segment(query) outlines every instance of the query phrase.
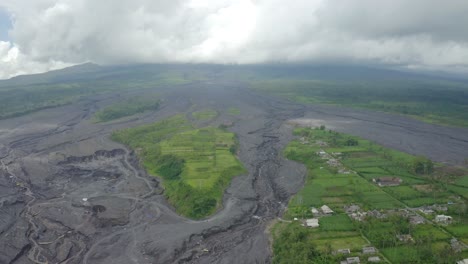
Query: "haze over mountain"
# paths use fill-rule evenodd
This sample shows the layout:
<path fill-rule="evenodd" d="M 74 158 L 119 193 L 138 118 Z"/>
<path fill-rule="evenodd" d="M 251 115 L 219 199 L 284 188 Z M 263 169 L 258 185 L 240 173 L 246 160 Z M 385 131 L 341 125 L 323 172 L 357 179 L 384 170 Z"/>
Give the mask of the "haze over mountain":
<path fill-rule="evenodd" d="M 467 75 L 468 45 L 467 16 L 468 2 L 462 0 L 444 1 L 433 0 L 397 1 L 376 1 L 366 0 L 348 1 L 296 0 L 287 2 L 275 0 L 210 1 L 188 0 L 164 1 L 136 0 L 97 1 L 83 0 L 38 0 L 34 1 L 18 0 L 5 0 L 0 3 L 0 78 L 7 78 L 21 74 L 42 72 L 84 62 L 92 62 L 100 64 L 171 63 L 302 63 L 311 64 L 322 63 L 372 65 L 382 67 L 419 70 L 441 71 Z"/>

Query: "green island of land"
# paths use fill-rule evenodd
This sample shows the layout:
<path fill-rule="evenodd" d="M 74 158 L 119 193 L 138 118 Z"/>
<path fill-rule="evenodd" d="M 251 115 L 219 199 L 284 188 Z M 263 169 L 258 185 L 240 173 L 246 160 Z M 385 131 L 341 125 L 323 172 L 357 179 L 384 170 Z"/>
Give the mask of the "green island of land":
<path fill-rule="evenodd" d="M 291 142 L 284 151 L 286 158 L 305 164 L 308 172 L 304 187 L 290 201 L 285 216 L 272 227 L 274 263 L 338 263 L 349 258 L 360 257 L 360 263 L 370 263 L 378 258 L 382 263 L 455 263 L 458 259 L 468 258 L 468 221 L 467 210 L 468 188 L 468 174 L 464 168 L 448 168 L 439 164 L 435 164 L 423 157 L 417 157 L 380 146 L 372 142 L 356 137 L 326 130 L 323 126 L 317 129 L 297 128 L 293 133 L 299 138 Z"/>
<path fill-rule="evenodd" d="M 215 110 L 211 109 L 205 109 L 195 112 L 193 112 L 192 115 L 196 120 L 205 121 L 211 120 L 215 118 L 218 114 L 219 113 Z"/>
<path fill-rule="evenodd" d="M 236 156 L 237 148 L 237 142 L 235 134 L 219 128 L 211 127 L 196 128 L 182 115 L 177 115 L 162 121 L 152 124 L 117 131 L 112 134 L 112 139 L 133 148 L 141 158 L 143 166 L 150 174 L 162 177 L 166 197 L 179 213 L 190 218 L 200 219 L 213 213 L 221 204 L 223 194 L 225 189 L 229 184 L 232 177 L 242 174 L 245 170 Z"/>
<path fill-rule="evenodd" d="M 132 116 L 147 111 L 154 110 L 158 110 L 160 106 L 160 100 L 156 98 L 150 98 L 137 97 L 133 98 L 129 98 L 128 100 L 113 104 L 95 113 L 94 118 L 96 122 L 106 122 L 118 119 L 125 117 Z"/>
<path fill-rule="evenodd" d="M 465 84 L 445 81 L 405 80 L 382 81 L 368 80 L 364 81 L 331 79 L 322 79 L 318 76 L 317 79 L 296 79 L 292 78 L 264 79 L 251 82 L 251 86 L 256 90 L 287 98 L 300 103 L 334 105 L 357 108 L 362 108 L 405 115 L 429 123 L 454 126 L 468 126 L 468 106 L 466 102 L 468 93 Z"/>

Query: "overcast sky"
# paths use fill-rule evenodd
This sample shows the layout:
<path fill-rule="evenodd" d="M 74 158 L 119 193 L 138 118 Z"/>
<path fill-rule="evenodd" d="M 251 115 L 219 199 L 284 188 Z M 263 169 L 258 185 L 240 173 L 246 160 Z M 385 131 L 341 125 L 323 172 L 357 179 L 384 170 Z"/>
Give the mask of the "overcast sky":
<path fill-rule="evenodd" d="M 240 63 L 265 63 L 276 62 L 377 64 L 383 66 L 428 70 L 439 70 L 468 74 L 468 0 L 463 0 L 204 0 L 0 0 L 0 79 L 20 74 L 40 72 L 85 62 L 94 62 L 100 64 L 184 62 Z"/>

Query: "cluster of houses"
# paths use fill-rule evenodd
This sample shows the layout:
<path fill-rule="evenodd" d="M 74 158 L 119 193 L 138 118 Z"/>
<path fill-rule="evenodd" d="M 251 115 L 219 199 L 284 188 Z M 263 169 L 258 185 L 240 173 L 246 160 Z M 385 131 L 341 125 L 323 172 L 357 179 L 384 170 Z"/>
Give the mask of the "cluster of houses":
<path fill-rule="evenodd" d="M 421 208 L 417 208 L 420 212 L 427 215 L 432 214 L 436 212 L 447 212 L 448 210 L 447 206 L 443 205 L 435 204 L 434 205 L 419 207 Z"/>
<path fill-rule="evenodd" d="M 384 219 L 388 217 L 387 213 L 376 210 L 364 211 L 362 211 L 360 207 L 357 205 L 352 204 L 352 205 L 345 206 L 344 209 L 347 215 L 352 219 L 356 221 L 361 221 L 365 220 L 366 217 L 371 217 L 380 219 Z"/>
<path fill-rule="evenodd" d="M 435 213 L 438 212 L 447 212 L 448 210 L 447 206 L 434 204 L 434 205 L 417 208 L 418 211 L 426 215 L 430 215 Z M 442 214 L 439 214 L 435 216 L 434 221 L 435 223 L 447 225 L 452 223 L 453 218 L 450 216 Z"/>
<path fill-rule="evenodd" d="M 352 219 L 356 221 L 363 221 L 367 217 L 372 217 L 380 219 L 388 218 L 388 214 L 398 214 L 408 218 L 411 224 L 415 225 L 427 223 L 427 220 L 423 217 L 415 212 L 414 211 L 415 209 L 410 209 L 388 210 L 383 212 L 376 210 L 367 211 L 362 211 L 360 207 L 357 205 L 352 204 L 344 207 L 346 214 Z M 440 224 L 451 224 L 453 219 L 451 216 L 440 214 L 442 215 L 436 215 L 433 222 Z M 424 214 L 429 214 L 434 213 L 434 209 L 422 208 L 416 209 Z M 438 207 L 436 204 L 434 207 Z"/>
<path fill-rule="evenodd" d="M 308 219 L 307 218 L 303 226 L 314 228 L 319 227 L 319 217 L 332 215 L 334 212 L 331 208 L 326 205 L 322 205 L 324 206 L 320 207 L 320 210 L 314 207 L 311 208 L 311 211 L 314 217 L 315 218 Z"/>
<path fill-rule="evenodd" d="M 377 254 L 377 249 L 374 247 L 363 247 L 362 251 L 362 255 L 373 255 L 375 256 L 370 256 L 367 258 L 367 262 L 373 263 L 377 263 L 381 261 L 380 257 L 374 255 Z M 362 263 L 360 257 L 354 256 L 356 257 L 348 257 L 344 260 L 341 261 L 340 264 Z M 335 253 L 344 255 L 348 254 L 352 254 L 351 253 L 350 249 L 340 249 Z"/>
<path fill-rule="evenodd" d="M 331 167 L 337 168 L 338 169 L 338 173 L 343 174 L 351 174 L 351 171 L 345 168 L 340 162 L 338 157 L 342 155 L 342 153 L 338 152 L 333 152 L 330 154 L 324 151 L 325 150 L 321 150 L 316 153 L 316 154 L 320 156 L 323 159 L 328 161 L 326 163 Z"/>

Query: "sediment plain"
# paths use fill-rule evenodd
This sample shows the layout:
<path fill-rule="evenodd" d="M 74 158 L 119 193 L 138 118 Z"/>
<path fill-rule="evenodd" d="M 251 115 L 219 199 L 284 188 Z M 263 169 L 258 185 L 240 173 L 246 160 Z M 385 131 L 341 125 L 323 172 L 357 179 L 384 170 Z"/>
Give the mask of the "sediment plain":
<path fill-rule="evenodd" d="M 241 82 L 202 81 L 170 87 L 161 92 L 161 106 L 159 110 L 107 123 L 92 123 L 92 117 L 97 110 L 125 96 L 145 96 L 149 89 L 133 90 L 84 98 L 72 104 L 43 110 L 19 117 L 0 120 L 0 263 L 116 263 L 269 263 L 271 259 L 270 240 L 268 233 L 268 226 L 283 213 L 290 197 L 302 187 L 306 171 L 304 167 L 283 157 L 282 150 L 293 137 L 291 132 L 294 125 L 317 126 L 324 125 L 328 128 L 366 138 L 388 147 L 419 155 L 424 155 L 435 161 L 455 165 L 463 165 L 468 155 L 468 129 L 434 125 L 397 115 L 329 106 L 304 105 L 254 92 Z M 239 141 L 239 158 L 249 173 L 235 177 L 225 192 L 222 207 L 213 216 L 197 221 L 178 216 L 164 198 L 164 191 L 158 178 L 148 175 L 139 164 L 137 155 L 131 150 L 109 139 L 111 131 L 159 121 L 179 113 L 187 114 L 207 108 L 218 110 L 219 116 L 202 124 L 215 126 L 228 122 L 234 124 L 227 129 L 237 134 Z M 229 108 L 238 108 L 241 114 L 233 115 L 228 113 Z"/>

